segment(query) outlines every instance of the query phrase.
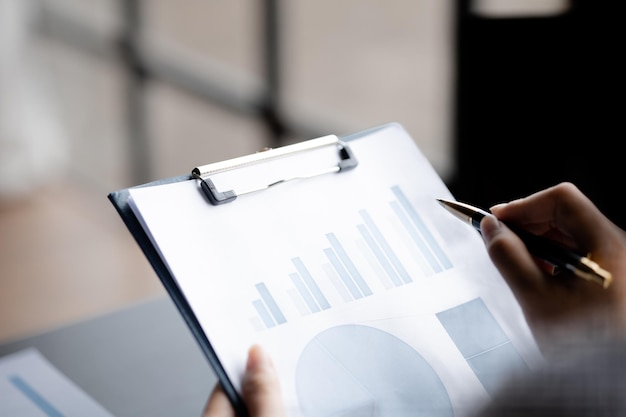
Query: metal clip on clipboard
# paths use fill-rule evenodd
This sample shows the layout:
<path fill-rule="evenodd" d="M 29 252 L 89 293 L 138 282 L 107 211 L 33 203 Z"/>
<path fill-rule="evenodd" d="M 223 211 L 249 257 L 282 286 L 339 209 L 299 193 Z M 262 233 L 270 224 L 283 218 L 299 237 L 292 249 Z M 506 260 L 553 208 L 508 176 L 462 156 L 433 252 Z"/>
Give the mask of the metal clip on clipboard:
<path fill-rule="evenodd" d="M 329 173 L 337 173 L 352 169 L 357 166 L 358 162 L 347 144 L 334 135 L 330 135 L 278 148 L 265 150 L 249 155 L 197 167 L 192 170 L 192 177 L 199 181 L 202 191 L 213 205 L 218 205 L 234 201 L 238 196 L 266 189 L 275 185 L 298 179 L 305 179 Z M 289 177 L 284 177 L 272 182 L 251 188 L 237 193 L 233 190 L 219 191 L 210 177 L 224 172 L 245 167 L 283 157 L 289 156 L 329 146 L 335 146 L 338 151 L 339 162 L 335 165 L 318 169 L 312 172 L 299 173 Z"/>

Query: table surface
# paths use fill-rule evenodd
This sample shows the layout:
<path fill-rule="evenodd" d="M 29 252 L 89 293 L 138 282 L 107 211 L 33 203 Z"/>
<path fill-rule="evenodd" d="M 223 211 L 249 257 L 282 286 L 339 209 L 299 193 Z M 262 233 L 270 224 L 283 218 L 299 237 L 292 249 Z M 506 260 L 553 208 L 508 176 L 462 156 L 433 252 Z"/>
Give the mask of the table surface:
<path fill-rule="evenodd" d="M 169 298 L 165 297 L 144 302 L 115 312 L 23 339 L 0 345 L 0 356 L 30 347 L 36 348 L 58 369 L 116 417 L 143 417 L 200 416 L 209 394 L 217 380 L 206 359 L 175 306 Z"/>

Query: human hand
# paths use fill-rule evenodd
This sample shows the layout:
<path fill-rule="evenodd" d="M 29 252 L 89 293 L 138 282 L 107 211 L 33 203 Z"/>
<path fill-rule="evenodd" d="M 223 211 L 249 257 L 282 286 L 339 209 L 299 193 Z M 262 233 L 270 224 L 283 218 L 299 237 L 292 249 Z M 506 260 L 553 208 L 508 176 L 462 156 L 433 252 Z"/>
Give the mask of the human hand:
<path fill-rule="evenodd" d="M 242 398 L 247 408 L 249 417 L 285 417 L 285 411 L 282 399 L 278 377 L 271 359 L 260 346 L 254 345 L 249 350 L 245 372 L 242 382 Z M 219 383 L 213 389 L 203 412 L 203 417 L 235 417 L 235 412 L 228 398 Z"/>
<path fill-rule="evenodd" d="M 622 338 L 626 333 L 626 234 L 602 214 L 592 202 L 571 183 L 562 183 L 518 200 L 492 207 L 491 211 L 499 220 L 517 225 L 535 234 L 542 235 L 591 254 L 592 259 L 613 275 L 613 281 L 607 289 L 566 272 L 551 277 L 529 253 L 521 240 L 504 225 L 488 215 L 481 223 L 481 230 L 490 258 L 503 276 L 517 299 L 540 348 L 546 353 L 557 346 L 573 342 L 572 337 L 577 337 L 576 342 L 601 338 Z"/>

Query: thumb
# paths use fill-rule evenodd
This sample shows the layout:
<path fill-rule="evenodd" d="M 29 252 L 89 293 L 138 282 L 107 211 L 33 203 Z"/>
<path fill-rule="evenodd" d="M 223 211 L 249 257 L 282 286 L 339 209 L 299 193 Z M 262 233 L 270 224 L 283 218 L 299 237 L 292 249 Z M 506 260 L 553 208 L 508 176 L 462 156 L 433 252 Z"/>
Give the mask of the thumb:
<path fill-rule="evenodd" d="M 254 345 L 249 350 L 245 373 L 242 382 L 242 397 L 247 406 L 250 417 L 283 417 L 285 413 L 281 395 L 279 380 L 272 361 L 268 354 L 258 345 Z"/>

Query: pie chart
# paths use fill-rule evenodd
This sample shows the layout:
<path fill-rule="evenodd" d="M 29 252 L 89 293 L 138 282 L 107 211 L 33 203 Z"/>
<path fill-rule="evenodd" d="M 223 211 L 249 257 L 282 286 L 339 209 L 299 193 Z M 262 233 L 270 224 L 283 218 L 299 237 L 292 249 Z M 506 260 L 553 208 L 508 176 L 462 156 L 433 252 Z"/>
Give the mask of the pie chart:
<path fill-rule="evenodd" d="M 385 416 L 402 417 L 408 416 L 453 417 L 454 413 L 447 390 L 433 368 L 416 350 L 400 339 L 384 331 L 365 325 L 343 325 L 327 329 L 316 335 L 306 346 L 298 361 L 296 373 L 296 388 L 303 415 L 307 417 L 381 417 Z"/>

